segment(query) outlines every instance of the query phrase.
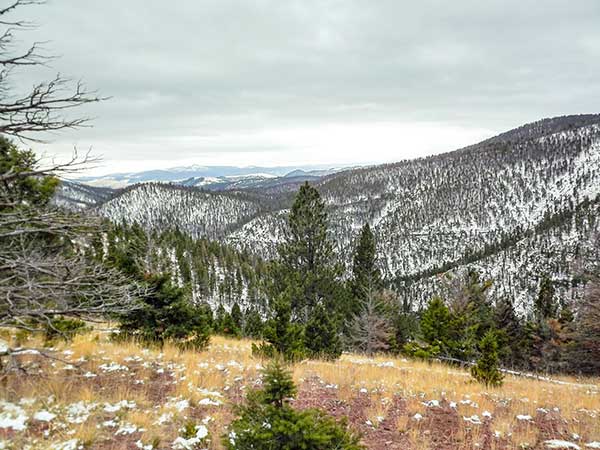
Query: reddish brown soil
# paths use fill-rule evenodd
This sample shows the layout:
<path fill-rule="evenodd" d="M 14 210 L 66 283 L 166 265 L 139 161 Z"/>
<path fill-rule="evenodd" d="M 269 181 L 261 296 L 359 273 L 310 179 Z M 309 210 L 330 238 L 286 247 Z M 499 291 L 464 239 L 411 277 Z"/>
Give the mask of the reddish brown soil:
<path fill-rule="evenodd" d="M 309 408 L 318 408 L 337 418 L 347 418 L 349 427 L 362 435 L 362 441 L 369 450 L 409 450 L 414 448 L 409 435 L 416 436 L 431 449 L 442 450 L 467 449 L 490 450 L 513 450 L 515 445 L 504 439 L 495 437 L 489 419 L 484 419 L 482 425 L 463 426 L 463 418 L 443 400 L 438 407 L 427 408 L 421 421 L 412 420 L 413 412 L 407 411 L 405 400 L 399 397 L 394 398 L 383 421 L 375 427 L 367 423 L 366 412 L 371 405 L 370 395 L 359 393 L 348 402 L 339 399 L 335 389 L 327 388 L 317 377 L 305 381 L 299 390 L 298 397 L 293 406 L 300 409 Z M 538 443 L 534 448 L 542 450 L 544 441 L 550 439 L 563 439 L 569 441 L 567 422 L 555 411 L 547 413 L 538 413 L 533 423 L 539 431 Z M 409 416 L 407 431 L 398 431 L 397 420 L 403 416 Z M 466 428 L 466 434 L 458 435 L 460 427 Z M 500 406 L 498 413 L 502 413 Z"/>
<path fill-rule="evenodd" d="M 490 420 L 482 418 L 483 423 L 479 425 L 466 424 L 462 416 L 445 401 L 441 401 L 439 406 L 421 409 L 423 418 L 418 421 L 413 419 L 415 412 L 408 409 L 406 399 L 396 396 L 390 399 L 383 421 L 375 425 L 369 424 L 367 415 L 374 406 L 375 397 L 367 393 L 356 392 L 349 400 L 340 398 L 338 390 L 327 386 L 318 376 L 305 380 L 298 388 L 298 395 L 292 406 L 299 409 L 317 408 L 340 420 L 346 420 L 350 428 L 362 436 L 362 441 L 369 450 L 410 450 L 416 447 L 444 450 L 461 449 L 495 450 L 514 449 L 514 444 L 494 436 L 493 426 Z M 156 405 L 162 404 L 174 395 L 174 378 L 168 370 L 158 374 L 156 370 L 142 370 L 141 364 L 129 363 L 129 370 L 124 373 L 103 373 L 99 371 L 97 377 L 87 378 L 82 375 L 83 371 L 65 373 L 64 382 L 72 389 L 93 389 L 101 399 L 103 393 L 122 388 L 134 391 L 142 389 Z M 538 433 L 536 449 L 542 449 L 544 440 L 555 439 L 570 440 L 569 427 L 558 411 L 538 412 L 532 423 L 522 423 L 523 427 L 534 426 Z M 16 376 L 4 381 L 2 388 L 4 400 L 18 401 L 14 393 L 26 391 L 26 386 L 44 381 L 44 376 L 37 374 L 25 376 Z M 221 423 L 229 423 L 233 418 L 232 405 L 242 403 L 249 386 L 245 386 L 241 379 L 230 386 L 226 393 L 225 405 L 216 407 L 224 414 Z M 142 434 L 136 432 L 129 435 L 116 435 L 109 439 L 98 440 L 91 445 L 90 449 L 107 450 L 120 450 L 137 449 L 135 444 Z M 189 420 L 198 422 L 215 412 L 215 407 L 209 406 L 191 405 L 186 414 Z M 41 440 L 45 439 L 44 435 L 50 424 L 31 420 L 26 434 Z M 167 425 L 161 428 L 161 443 L 159 448 L 170 448 L 170 443 L 179 431 Z M 511 413 L 505 404 L 498 403 L 493 413 L 494 418 Z M 9 429 L 0 429 L 0 439 L 11 439 L 15 433 Z M 213 439 L 217 441 L 224 430 L 209 427 Z M 114 415 L 98 416 L 99 421 L 110 419 Z M 137 384 L 136 380 L 144 376 L 144 384 Z M 404 424 L 404 429 L 399 429 L 399 422 Z"/>

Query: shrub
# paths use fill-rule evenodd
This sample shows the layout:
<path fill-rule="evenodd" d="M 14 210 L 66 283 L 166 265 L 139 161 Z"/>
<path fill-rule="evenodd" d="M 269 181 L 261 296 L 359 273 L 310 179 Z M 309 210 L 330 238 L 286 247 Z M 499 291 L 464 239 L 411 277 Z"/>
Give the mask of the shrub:
<path fill-rule="evenodd" d="M 83 320 L 60 317 L 55 317 L 50 322 L 45 325 L 44 330 L 45 340 L 47 344 L 54 342 L 57 340 L 62 339 L 68 341 L 73 339 L 76 335 L 86 331 L 88 328 Z"/>
<path fill-rule="evenodd" d="M 263 371 L 263 389 L 249 392 L 246 403 L 236 408 L 240 417 L 232 422 L 229 434 L 223 437 L 224 446 L 230 450 L 255 450 L 259 449 L 280 450 L 321 450 L 328 449 L 351 450 L 360 450 L 364 448 L 359 442 L 359 437 L 348 430 L 345 421 L 338 422 L 321 411 L 313 409 L 296 411 L 289 404 L 289 400 L 295 396 L 296 391 L 291 374 L 276 360 Z"/>

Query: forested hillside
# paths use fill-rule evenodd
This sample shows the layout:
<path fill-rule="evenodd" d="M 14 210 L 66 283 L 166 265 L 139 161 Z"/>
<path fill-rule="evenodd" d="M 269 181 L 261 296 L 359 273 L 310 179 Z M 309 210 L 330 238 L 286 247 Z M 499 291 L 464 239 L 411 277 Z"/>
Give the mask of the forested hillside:
<path fill-rule="evenodd" d="M 357 233 L 364 223 L 370 223 L 375 233 L 382 272 L 389 281 L 400 280 L 402 287 L 421 279 L 418 284 L 404 290 L 418 306 L 440 287 L 433 275 L 452 269 L 476 268 L 495 280 L 494 293 L 516 292 L 520 304 L 526 308 L 543 272 L 559 280 L 566 290 L 572 287 L 572 266 L 580 249 L 598 229 L 595 198 L 600 192 L 600 115 L 583 115 L 548 119 L 524 126 L 464 149 L 430 157 L 340 172 L 326 177 L 314 184 L 325 199 L 339 258 L 347 266 Z M 157 184 L 145 184 L 132 187 L 100 206 L 99 212 L 114 221 L 136 222 L 152 230 L 178 229 L 192 236 L 218 239 L 266 258 L 272 257 L 281 238 L 287 210 L 292 198 L 289 194 L 257 189 L 220 194 L 209 194 L 196 189 Z M 573 242 L 579 242 L 577 250 L 573 249 Z"/>
<path fill-rule="evenodd" d="M 228 233 L 234 230 L 241 224 L 258 214 L 263 208 L 259 202 L 242 193 L 220 194 L 211 193 L 192 188 L 154 183 L 146 183 L 126 189 L 117 197 L 99 206 L 98 210 L 100 214 L 116 222 L 138 223 L 147 229 L 160 230 L 178 229 L 194 237 L 206 237 L 212 239 L 224 238 Z"/>
<path fill-rule="evenodd" d="M 197 304 L 208 304 L 215 312 L 220 304 L 229 312 L 235 303 L 245 311 L 249 307 L 256 308 L 264 313 L 267 305 L 265 296 L 267 275 L 267 265 L 261 258 L 246 252 L 239 252 L 229 246 L 202 238 L 195 239 L 180 231 L 150 232 L 146 233 L 138 226 L 129 226 L 117 225 L 110 228 L 95 245 L 101 259 L 112 259 L 117 255 L 141 262 L 140 271 L 147 273 L 165 273 L 171 276 L 175 285 L 184 289 L 190 300 Z"/>
<path fill-rule="evenodd" d="M 570 205 L 558 213 L 547 217 L 535 227 L 526 231 L 517 231 L 504 237 L 494 244 L 485 246 L 481 252 L 467 253 L 459 260 L 408 276 L 397 275 L 394 282 L 396 288 L 420 307 L 426 304 L 432 294 L 448 295 L 451 290 L 449 283 L 440 281 L 440 275 L 452 269 L 455 275 L 475 270 L 494 282 L 490 292 L 495 299 L 512 298 L 522 314 L 530 310 L 534 299 L 538 294 L 540 283 L 543 277 L 550 277 L 563 302 L 569 304 L 582 294 L 584 286 L 581 277 L 591 262 L 598 259 L 598 236 L 600 212 L 600 197 L 596 196 L 592 201 L 585 200 L 577 206 Z"/>
<path fill-rule="evenodd" d="M 79 183 L 62 180 L 53 198 L 53 203 L 58 206 L 77 211 L 92 208 L 98 204 L 106 201 L 116 195 L 118 191 L 114 189 L 106 187 L 97 187 Z"/>

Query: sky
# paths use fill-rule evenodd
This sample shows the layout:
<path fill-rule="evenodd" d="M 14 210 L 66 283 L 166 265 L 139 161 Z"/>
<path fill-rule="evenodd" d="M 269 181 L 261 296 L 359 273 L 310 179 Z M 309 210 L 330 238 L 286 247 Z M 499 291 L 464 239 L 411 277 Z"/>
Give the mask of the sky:
<path fill-rule="evenodd" d="M 37 28 L 18 34 L 21 46 L 37 40 L 58 57 L 46 68 L 23 70 L 12 80 L 16 91 L 24 91 L 35 82 L 59 73 L 78 79 L 110 99 L 81 109 L 80 114 L 93 117 L 93 127 L 54 134 L 49 144 L 32 146 L 43 155 L 65 157 L 76 147 L 102 157 L 104 163 L 85 175 L 152 169 L 192 164 L 249 166 L 310 165 L 334 166 L 390 162 L 453 150 L 529 122 L 558 115 L 600 112 L 600 0 L 509 0 L 333 1 L 305 0 L 170 0 L 48 0 L 45 5 L 22 7 L 15 16 L 35 21 Z"/>

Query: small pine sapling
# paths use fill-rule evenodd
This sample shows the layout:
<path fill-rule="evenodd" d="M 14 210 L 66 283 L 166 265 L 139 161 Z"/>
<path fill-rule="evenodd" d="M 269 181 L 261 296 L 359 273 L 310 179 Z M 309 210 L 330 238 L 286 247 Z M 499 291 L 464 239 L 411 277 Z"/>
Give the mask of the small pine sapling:
<path fill-rule="evenodd" d="M 481 354 L 477 362 L 471 369 L 471 375 L 479 382 L 483 384 L 487 387 L 497 387 L 503 384 L 503 375 L 499 368 L 498 345 L 495 333 L 494 331 L 488 331 L 484 336 L 479 344 L 479 349 Z"/>

